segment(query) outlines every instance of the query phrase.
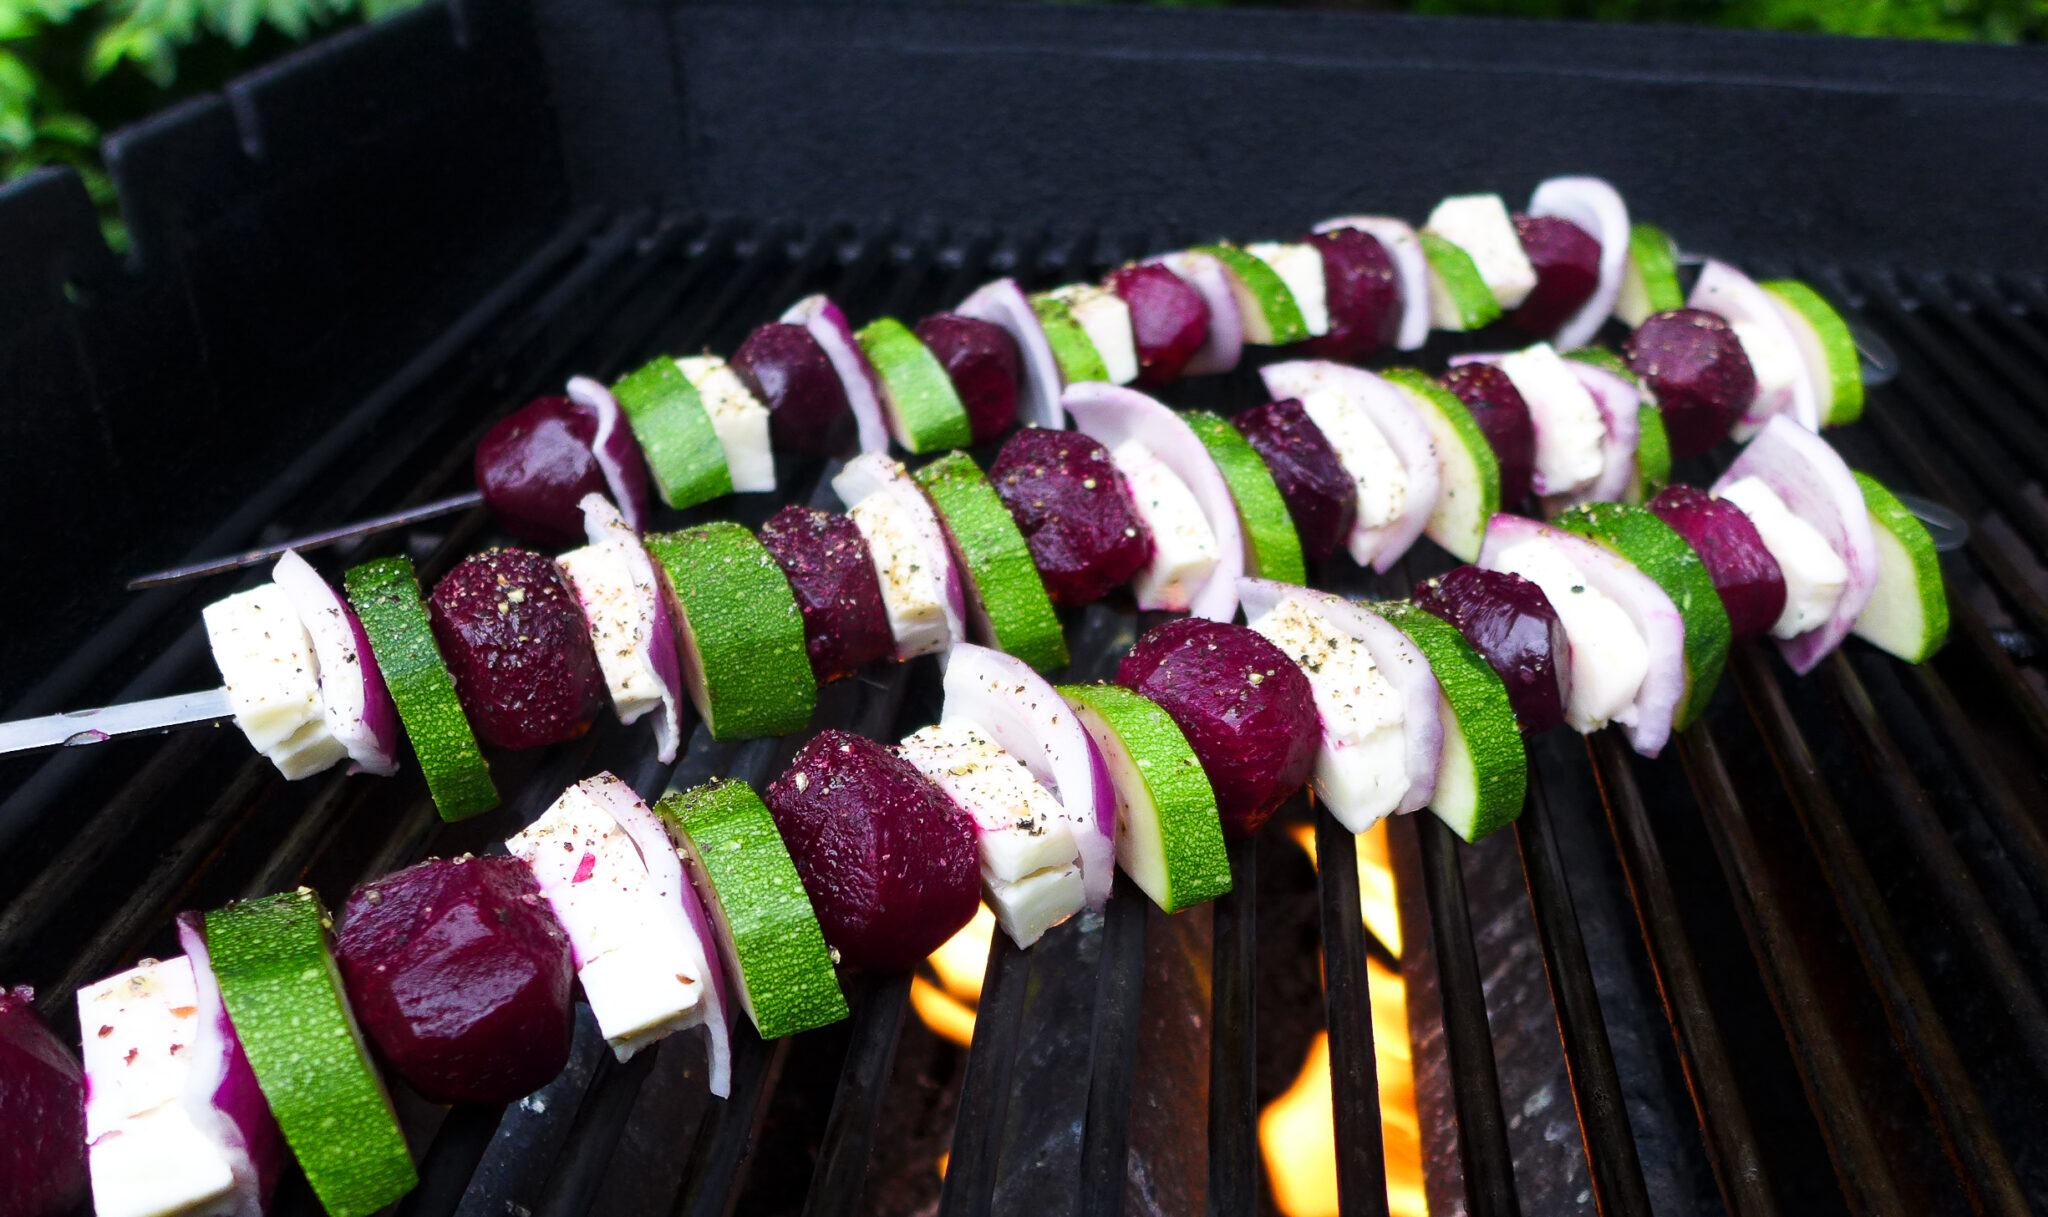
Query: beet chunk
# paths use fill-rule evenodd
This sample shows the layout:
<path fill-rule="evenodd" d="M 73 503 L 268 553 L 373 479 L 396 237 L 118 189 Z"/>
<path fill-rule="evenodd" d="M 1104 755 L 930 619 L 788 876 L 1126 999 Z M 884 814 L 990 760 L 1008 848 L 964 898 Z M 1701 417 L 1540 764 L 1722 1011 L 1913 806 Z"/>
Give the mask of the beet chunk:
<path fill-rule="evenodd" d="M 877 971 L 900 972 L 913 967 L 968 922 L 979 902 L 979 864 L 975 832 L 969 819 L 944 792 L 884 745 L 844 731 L 828 728 L 798 752 L 789 769 L 765 790 L 765 800 L 788 848 L 829 943 L 847 963 Z"/>
<path fill-rule="evenodd" d="M 1520 726 L 1526 732 L 1543 731 L 1562 723 L 1568 695 L 1569 657 L 1567 637 L 1553 606 L 1540 586 L 1518 575 L 1466 565 L 1416 585 L 1413 597 L 1419 606 L 1455 626 L 1502 678 Z"/>
<path fill-rule="evenodd" d="M 582 735 L 607 703 L 607 691 L 583 611 L 550 558 L 517 548 L 495 548 L 464 560 L 437 584 L 428 602 L 435 638 L 453 676 L 459 699 L 480 740 L 496 746 L 517 749 L 558 742 Z"/>
<path fill-rule="evenodd" d="M 1756 396 L 1756 375 L 1735 333 L 1722 316 L 1688 308 L 1651 315 L 1627 339 L 1623 351 L 1633 371 L 1644 380 L 1655 396 L 1663 416 L 1673 457 L 1679 459 L 1703 454 L 1717 445 Z"/>
<path fill-rule="evenodd" d="M 539 546 L 562 547 L 577 545 L 584 539 L 583 517 L 578 503 L 589 492 L 614 497 L 592 449 L 599 428 L 596 411 L 564 397 L 544 397 L 533 401 L 494 425 L 476 446 L 473 466 L 478 487 L 499 522 L 514 534 Z M 627 482 L 638 479 L 640 506 L 645 505 L 645 469 L 635 447 L 633 460 L 627 466 Z"/>
<path fill-rule="evenodd" d="M 1231 421 L 1264 461 L 1286 503 L 1305 554 L 1313 560 L 1322 561 L 1350 534 L 1356 518 L 1356 486 L 1326 437 L 1307 414 L 1299 399 L 1283 399 L 1240 412 Z"/>
<path fill-rule="evenodd" d="M 1252 835 L 1311 776 L 1321 729 L 1310 685 L 1293 660 L 1267 639 L 1246 627 L 1184 617 L 1164 623 L 1143 636 L 1121 662 L 1115 681 L 1159 703 L 1182 730 L 1213 786 L 1225 835 L 1235 839 Z"/>
<path fill-rule="evenodd" d="M 1139 383 L 1161 386 L 1174 380 L 1207 339 L 1210 317 L 1208 305 L 1199 292 L 1163 265 L 1134 265 L 1121 266 L 1109 275 L 1106 285 L 1124 301 L 1130 311 L 1139 364 Z"/>
<path fill-rule="evenodd" d="M 1404 305 L 1393 260 L 1377 239 L 1360 229 L 1346 228 L 1304 237 L 1322 253 L 1329 332 L 1304 344 L 1304 349 L 1320 357 L 1341 360 L 1361 359 L 1395 342 Z"/>
<path fill-rule="evenodd" d="M 1764 636 L 1783 611 L 1788 593 L 1779 565 L 1763 542 L 1754 524 L 1738 506 L 1694 487 L 1673 483 L 1648 503 L 1648 509 L 1668 524 L 1691 544 L 1705 565 L 1730 617 L 1733 640 L 1739 642 Z"/>
<path fill-rule="evenodd" d="M 83 1070 L 73 1051 L 61 1041 L 35 1011 L 31 988 L 0 989 L 0 1211 L 18 1217 L 57 1217 L 84 1206 L 88 1191 L 84 1109 L 85 1097 Z"/>
<path fill-rule="evenodd" d="M 1532 217 L 1518 213 L 1511 217 L 1524 251 L 1538 276 L 1534 287 L 1513 315 L 1515 323 L 1531 333 L 1544 336 L 1553 334 L 1592 297 L 1598 286 L 1602 250 L 1597 240 L 1583 229 L 1560 216 Z"/>
<path fill-rule="evenodd" d="M 756 328 L 733 355 L 729 363 L 750 391 L 770 410 L 771 441 L 776 449 L 818 456 L 832 455 L 850 448 L 854 433 L 854 421 L 843 386 L 826 353 L 806 329 L 798 325 L 771 323 Z"/>
<path fill-rule="evenodd" d="M 1050 597 L 1058 604 L 1075 605 L 1090 603 L 1131 578 L 1151 557 L 1152 541 L 1138 514 L 1128 487 L 1101 443 L 1076 432 L 1026 428 L 1006 442 L 989 471 L 989 478 L 1023 533 Z"/>
<path fill-rule="evenodd" d="M 849 675 L 867 664 L 893 655 L 894 643 L 870 550 L 852 519 L 842 514 L 790 505 L 781 510 L 761 528 L 760 539 L 788 578 L 803 618 L 807 648 L 816 680 L 822 683 Z"/>
<path fill-rule="evenodd" d="M 1014 339 L 1002 328 L 986 321 L 940 312 L 922 319 L 914 331 L 946 370 L 968 416 L 973 443 L 979 444 L 994 440 L 1015 424 L 1022 360 Z"/>
<path fill-rule="evenodd" d="M 1498 367 L 1487 363 L 1466 363 L 1453 368 L 1441 379 L 1447 388 L 1467 406 L 1493 449 L 1500 468 L 1502 506 L 1520 503 L 1530 490 L 1535 454 L 1535 435 L 1527 404 L 1507 374 Z"/>
<path fill-rule="evenodd" d="M 514 857 L 431 859 L 355 888 L 345 907 L 335 951 L 348 995 L 361 1024 L 387 1061 L 424 1096 L 438 1103 L 503 1103 L 518 1100 L 553 1079 L 567 1063 L 571 1039 L 574 968 L 569 941 L 526 866 Z"/>

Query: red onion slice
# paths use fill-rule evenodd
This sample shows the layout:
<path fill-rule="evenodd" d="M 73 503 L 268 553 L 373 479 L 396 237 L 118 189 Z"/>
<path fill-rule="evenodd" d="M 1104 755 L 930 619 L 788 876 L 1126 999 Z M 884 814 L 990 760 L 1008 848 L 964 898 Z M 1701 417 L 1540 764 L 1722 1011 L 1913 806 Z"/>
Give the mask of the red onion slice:
<path fill-rule="evenodd" d="M 1163 266 L 1186 282 L 1200 294 L 1209 310 L 1209 328 L 1202 345 L 1183 367 L 1183 374 L 1204 374 L 1228 372 L 1236 368 L 1241 358 L 1243 343 L 1243 320 L 1228 273 L 1219 260 L 1206 253 L 1183 251 L 1147 258 L 1144 263 Z"/>
<path fill-rule="evenodd" d="M 1564 176 L 1542 181 L 1532 195 L 1526 213 L 1533 217 L 1555 217 L 1569 221 L 1593 237 L 1601 248 L 1598 282 L 1592 296 L 1563 324 L 1552 340 L 1557 349 L 1568 350 L 1588 343 L 1612 314 L 1627 266 L 1630 243 L 1630 217 L 1624 201 L 1612 185 L 1600 178 L 1588 176 Z"/>
<path fill-rule="evenodd" d="M 598 418 L 597 431 L 592 443 L 592 451 L 623 519 L 637 533 L 644 531 L 647 523 L 648 489 L 643 456 L 618 404 L 609 389 L 593 379 L 579 376 L 569 379 L 566 393 L 573 400 L 593 410 Z"/>
<path fill-rule="evenodd" d="M 782 323 L 802 326 L 821 347 L 834 368 L 856 420 L 858 439 L 862 452 L 886 452 L 890 445 L 890 431 L 876 387 L 875 375 L 843 312 L 827 297 L 819 293 L 800 300 L 779 318 Z"/>
<path fill-rule="evenodd" d="M 1556 545 L 1594 589 L 1614 601 L 1629 618 L 1645 644 L 1648 661 L 1647 671 L 1631 703 L 1613 719 L 1627 726 L 1632 746 L 1642 755 L 1654 758 L 1668 741 L 1676 709 L 1685 694 L 1687 678 L 1684 656 L 1684 623 L 1675 605 L 1659 585 L 1629 562 L 1599 544 L 1535 521 L 1503 513 L 1490 520 L 1477 566 L 1499 571 L 1501 553 L 1509 547 L 1537 537 Z M 1574 649 L 1587 644 L 1567 637 Z"/>
<path fill-rule="evenodd" d="M 1137 440 L 1190 489 L 1218 543 L 1218 560 L 1211 574 L 1190 597 L 1189 614 L 1222 623 L 1232 620 L 1237 610 L 1237 580 L 1244 572 L 1244 547 L 1236 504 L 1221 473 L 1204 444 L 1176 413 L 1152 398 L 1136 390 L 1099 383 L 1069 385 L 1061 400 L 1079 430 L 1100 442 L 1113 453 L 1126 441 Z"/>
<path fill-rule="evenodd" d="M 1388 253 L 1395 267 L 1403 310 L 1396 341 L 1399 350 L 1417 350 L 1427 342 L 1432 320 L 1428 264 L 1414 228 L 1401 220 L 1389 216 L 1340 216 L 1316 224 L 1312 231 L 1321 233 L 1347 228 L 1355 228 L 1373 237 Z"/>
<path fill-rule="evenodd" d="M 696 966 L 706 979 L 696 1013 L 709 1036 L 709 1090 L 721 1099 L 730 1095 L 731 1057 L 731 1013 L 736 1008 L 717 954 L 716 939 L 699 897 L 684 872 L 678 848 L 660 819 L 623 780 L 606 771 L 577 783 L 580 790 L 612 816 L 637 847 L 663 911 L 665 929 L 694 950 Z"/>
<path fill-rule="evenodd" d="M 320 687 L 327 729 L 346 750 L 352 762 L 350 771 L 387 776 L 396 773 L 399 731 L 395 707 L 357 616 L 340 594 L 296 551 L 286 550 L 273 569 L 273 578 L 310 636 L 320 668 Z"/>
<path fill-rule="evenodd" d="M 686 696 L 675 642 L 674 617 L 650 555 L 614 505 L 599 495 L 589 494 L 579 504 L 585 516 L 586 535 L 592 545 L 616 544 L 632 574 L 635 598 L 635 646 L 645 648 L 648 668 L 655 674 L 661 690 L 661 703 L 655 714 L 654 726 L 658 759 L 667 764 L 675 761 L 680 745 L 681 707 Z"/>
<path fill-rule="evenodd" d="M 1868 512 L 1854 476 L 1833 447 L 1815 433 L 1782 416 L 1771 418 L 1715 484 L 1715 490 L 1752 475 L 1769 485 L 1793 514 L 1812 525 L 1842 560 L 1849 573 L 1829 622 L 1778 644 L 1793 671 L 1805 675 L 1846 638 L 1872 597 L 1878 577 L 1878 551 Z"/>
<path fill-rule="evenodd" d="M 1736 268 L 1711 258 L 1704 265 L 1687 300 L 1688 307 L 1717 314 L 1739 329 L 1737 336 L 1757 375 L 1758 395 L 1737 422 L 1737 438 L 1745 438 L 1774 416 L 1787 413 L 1804 429 L 1817 432 L 1822 424 L 1815 384 L 1819 377 L 1808 367 L 1799 342 L 1771 295 Z"/>
<path fill-rule="evenodd" d="M 1569 358 L 1564 363 L 1591 395 L 1600 412 L 1605 430 L 1601 472 L 1581 493 L 1545 503 L 1555 511 L 1583 502 L 1613 502 L 1622 500 L 1633 477 L 1640 434 L 1641 393 L 1633 382 L 1609 370 Z"/>
<path fill-rule="evenodd" d="M 181 1101 L 194 1125 L 214 1140 L 234 1179 L 237 1200 L 233 1217 L 262 1217 L 273 1196 L 283 1160 L 283 1139 L 227 1012 L 210 961 L 202 913 L 187 910 L 176 917 L 176 933 L 192 968 L 198 1010 L 195 1041 L 189 1045 L 190 1064 Z"/>
<path fill-rule="evenodd" d="M 1012 278 L 1002 278 L 984 285 L 968 296 L 955 310 L 956 314 L 999 326 L 1015 340 L 1023 357 L 1020 422 L 1048 429 L 1064 429 L 1067 421 L 1059 400 L 1063 384 L 1060 369 L 1038 317 L 1024 292 Z"/>
<path fill-rule="evenodd" d="M 1116 794 L 1106 762 L 1083 725 L 1053 686 L 1020 659 L 986 648 L 964 643 L 955 646 L 945 671 L 942 722 L 963 722 L 984 730 L 994 742 L 1019 760 L 1059 800 L 1078 848 L 1087 903 L 1100 910 L 1108 899 L 1114 878 Z"/>
<path fill-rule="evenodd" d="M 1354 541 L 1353 553 L 1367 552 L 1375 570 L 1384 573 L 1400 560 L 1424 531 L 1441 489 L 1441 467 L 1431 432 L 1404 392 L 1371 372 L 1326 360 L 1302 360 L 1268 365 L 1260 371 L 1267 390 L 1275 399 L 1294 398 L 1306 400 L 1311 394 L 1334 393 L 1363 410 L 1400 461 L 1409 482 L 1399 517 L 1376 528 L 1358 527 L 1355 532 L 1371 539 L 1363 546 Z"/>
<path fill-rule="evenodd" d="M 1332 628 L 1364 645 L 1379 672 L 1402 698 L 1407 788 L 1394 813 L 1415 812 L 1432 801 L 1442 760 L 1444 729 L 1440 711 L 1441 688 L 1427 660 L 1404 633 L 1365 606 L 1327 592 L 1260 578 L 1244 578 L 1238 582 L 1248 621 L 1258 619 L 1290 596 L 1298 599 L 1326 620 Z M 1353 827 L 1360 832 L 1371 824 Z"/>

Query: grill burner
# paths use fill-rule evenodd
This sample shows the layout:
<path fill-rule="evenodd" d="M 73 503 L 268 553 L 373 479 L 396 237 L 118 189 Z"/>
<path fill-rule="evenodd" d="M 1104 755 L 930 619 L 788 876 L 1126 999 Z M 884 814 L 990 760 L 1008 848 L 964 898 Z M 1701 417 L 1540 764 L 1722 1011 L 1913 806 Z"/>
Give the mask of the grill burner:
<path fill-rule="evenodd" d="M 1798 1212 L 2019 1214 L 2048 1206 L 2048 1161 L 2025 1151 L 2048 1119 L 2047 854 L 2038 759 L 2048 744 L 2048 698 L 2029 660 L 2048 635 L 2048 501 L 2032 478 L 2048 468 L 2048 290 L 2039 278 L 1796 265 L 1898 354 L 1896 381 L 1874 391 L 1864 424 L 1830 434 L 1852 462 L 1959 510 L 1975 524 L 1965 553 L 1948 556 L 1956 639 L 1935 664 L 1909 669 L 1855 645 L 1800 682 L 1756 651 L 1737 658 L 1713 711 L 1663 761 L 1641 762 L 1613 734 L 1537 742 L 1531 803 L 1515 831 L 1466 848 L 1427 814 L 1395 822 L 1409 1004 L 1434 1212 Z M 612 376 L 659 352 L 734 348 L 749 328 L 808 291 L 827 291 L 854 316 L 921 316 L 1004 272 L 1038 285 L 1094 277 L 1123 259 L 1196 240 L 1196 230 L 1038 232 L 929 223 L 783 221 L 595 206 L 569 212 L 383 385 L 368 387 L 297 465 L 223 511 L 205 553 L 259 540 L 261 524 L 322 522 L 423 502 L 465 487 L 470 448 L 498 411 L 579 371 Z M 940 1213 L 1169 1211 L 1205 1177 L 1210 1212 L 1257 1210 L 1255 969 L 1275 944 L 1259 935 L 1256 851 L 1284 845 L 1233 845 L 1234 892 L 1201 915 L 1167 924 L 1130 891 L 1022 953 L 997 935 L 960 1088 Z M 308 882 L 328 897 L 424 855 L 492 848 L 572 780 L 609 766 L 646 795 L 728 774 L 761 784 L 786 765 L 796 741 L 715 744 L 700 729 L 674 769 L 652 762 L 646 731 L 606 720 L 584 740 L 498 762 L 507 806 L 456 826 L 439 822 L 418 778 L 285 782 L 237 741 L 202 733 L 123 743 L 0 768 L 0 976 L 37 982 L 41 1008 L 69 1035 L 76 986 L 171 944 L 169 913 Z M 804 1198 L 760 1211 L 863 1213 L 875 1204 L 868 1167 L 889 1098 L 919 1085 L 898 1063 L 909 979 L 888 977 L 851 992 L 852 1023 L 780 1044 L 737 1029 L 732 1100 L 704 1100 L 695 1041 L 673 1041 L 617 1065 L 583 1012 L 570 1070 L 540 1094 L 505 1109 L 403 1107 L 423 1177 L 402 1213 L 747 1212 L 798 1189 L 749 1169 L 755 1145 L 822 1127 Z M 1318 897 L 1344 1212 L 1386 1211 L 1353 838 L 1318 817 Z M 103 689 L 110 700 L 192 687 L 209 676 L 194 609 L 218 587 L 135 596 L 68 654 L 50 657 L 9 718 Z M 818 722 L 893 739 L 934 712 L 937 670 L 926 660 L 822 689 Z M 1162 1091 L 1155 1057 L 1208 1051 L 1206 1162 L 1176 1157 L 1146 1102 L 1196 1103 L 1201 1088 Z M 487 537 L 488 517 L 475 512 L 360 547 L 407 547 L 433 579 Z M 1098 605 L 1070 620 L 1076 680 L 1107 675 L 1141 623 Z M 1263 399 L 1250 371 L 1177 386 L 1175 404 L 1231 408 Z M 1192 1040 L 1147 1018 L 1147 1002 L 1209 984 L 1210 1011 Z M 1346 566 L 1323 584 L 1356 595 L 1395 595 L 1428 570 L 1422 555 L 1384 580 Z M 802 1072 L 839 1069 L 828 1114 L 804 1124 Z M 829 503 L 821 468 L 784 463 L 784 483 Z M 706 511 L 759 524 L 775 506 L 738 497 Z M 1147 973 L 1171 947 L 1186 966 L 1180 990 Z M 280 1214 L 318 1211 L 302 1180 L 280 1193 Z"/>

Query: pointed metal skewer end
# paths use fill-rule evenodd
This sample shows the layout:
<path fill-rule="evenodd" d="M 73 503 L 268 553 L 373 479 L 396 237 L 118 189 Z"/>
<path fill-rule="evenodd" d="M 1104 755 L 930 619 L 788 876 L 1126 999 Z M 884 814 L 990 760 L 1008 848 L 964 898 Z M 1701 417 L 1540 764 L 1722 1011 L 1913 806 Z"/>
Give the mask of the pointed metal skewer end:
<path fill-rule="evenodd" d="M 163 732 L 182 727 L 214 724 L 234 718 L 234 711 L 226 688 L 198 691 L 103 708 L 68 712 L 0 724 L 0 755 L 99 743 L 122 737 Z"/>
<path fill-rule="evenodd" d="M 479 490 L 464 493 L 336 528 L 229 556 L 142 575 L 127 581 L 126 589 L 132 591 L 149 589 L 242 569 L 274 560 L 288 550 L 306 551 L 459 512 L 483 504 L 483 495 Z"/>

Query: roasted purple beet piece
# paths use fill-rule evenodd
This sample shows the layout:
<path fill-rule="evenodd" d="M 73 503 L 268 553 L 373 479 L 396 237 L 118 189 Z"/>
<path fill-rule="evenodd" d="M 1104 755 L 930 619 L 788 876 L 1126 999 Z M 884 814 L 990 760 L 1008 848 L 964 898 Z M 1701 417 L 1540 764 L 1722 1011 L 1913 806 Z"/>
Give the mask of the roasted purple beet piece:
<path fill-rule="evenodd" d="M 849 449 L 854 433 L 853 417 L 842 384 L 824 350 L 803 326 L 773 322 L 754 329 L 729 361 L 747 388 L 769 409 L 772 445 L 779 450 L 824 457 Z"/>
<path fill-rule="evenodd" d="M 1199 292 L 1166 267 L 1158 265 L 1127 265 L 1112 271 L 1106 285 L 1123 300 L 1130 310 L 1139 363 L 1139 382 L 1150 385 L 1163 385 L 1174 380 L 1207 338 L 1210 310 Z"/>
<path fill-rule="evenodd" d="M 845 962 L 879 972 L 908 971 L 968 922 L 979 902 L 979 868 L 976 836 L 969 818 L 945 793 L 887 747 L 844 731 L 829 728 L 807 744 L 763 795 L 817 915 L 825 938 Z"/>
<path fill-rule="evenodd" d="M 581 736 L 607 703 L 607 691 L 583 611 L 550 558 L 517 548 L 494 548 L 464 560 L 438 582 L 428 602 L 437 645 L 453 676 L 458 697 L 478 737 L 488 744 L 513 749 L 541 746 Z"/>
<path fill-rule="evenodd" d="M 1788 594 L 1781 570 L 1750 518 L 1736 505 L 1692 486 L 1672 483 L 1647 504 L 1648 509 L 1685 538 L 1702 560 L 1728 613 L 1735 643 L 1764 636 L 1782 613 Z"/>
<path fill-rule="evenodd" d="M 1403 307 L 1400 286 L 1391 257 L 1377 239 L 1360 229 L 1344 228 L 1303 238 L 1322 253 L 1329 332 L 1304 344 L 1304 350 L 1324 358 L 1348 360 L 1366 357 L 1396 341 Z"/>
<path fill-rule="evenodd" d="M 1453 625 L 1502 677 L 1518 721 L 1525 733 L 1543 731 L 1562 723 L 1568 695 L 1569 657 L 1567 637 L 1553 606 L 1540 586 L 1518 575 L 1465 565 L 1416 585 L 1413 598 L 1419 606 Z"/>
<path fill-rule="evenodd" d="M 781 510 L 762 527 L 759 538 L 787 576 L 803 618 L 807 649 L 816 679 L 822 683 L 852 674 L 865 665 L 893 655 L 894 643 L 871 554 L 855 523 L 846 515 L 791 505 Z"/>
<path fill-rule="evenodd" d="M 1246 627 L 1194 618 L 1168 621 L 1145 634 L 1121 662 L 1115 682 L 1156 701 L 1179 726 L 1211 781 L 1226 837 L 1236 839 L 1251 836 L 1289 796 L 1306 782 L 1312 770 L 1322 729 L 1309 683 L 1292 659 L 1267 639 Z"/>
<path fill-rule="evenodd" d="M 1597 239 L 1570 221 L 1556 216 L 1532 217 L 1518 213 L 1511 217 L 1524 251 L 1536 271 L 1536 284 L 1512 317 L 1516 324 L 1531 333 L 1549 337 L 1591 298 L 1598 286 L 1602 251 Z"/>
<path fill-rule="evenodd" d="M 1633 371 L 1646 383 L 1658 401 L 1675 460 L 1703 454 L 1719 443 L 1757 394 L 1755 373 L 1734 331 L 1723 317 L 1701 310 L 1686 308 L 1650 315 L 1627 339 L 1623 351 Z"/>
<path fill-rule="evenodd" d="M 36 1012 L 30 988 L 0 989 L 0 1211 L 12 1217 L 59 1217 L 83 1206 L 88 1194 L 84 1108 L 85 1096 L 83 1070 L 72 1050 L 59 1039 Z"/>
<path fill-rule="evenodd" d="M 967 414 L 974 444 L 992 441 L 1015 425 L 1022 360 L 1015 341 L 1004 329 L 986 321 L 940 312 L 922 319 L 914 331 L 946 370 Z"/>
<path fill-rule="evenodd" d="M 1231 421 L 1264 461 L 1286 503 L 1305 554 L 1313 560 L 1324 560 L 1350 533 L 1356 518 L 1356 486 L 1326 437 L 1309 417 L 1299 399 L 1281 399 L 1238 413 Z"/>
<path fill-rule="evenodd" d="M 566 1064 L 571 1043 L 573 962 L 569 941 L 525 864 L 510 856 L 430 859 L 356 888 L 347 902 L 336 942 L 337 961 L 357 1019 L 391 1066 L 425 1097 L 437 1103 L 507 1103 L 531 1093 L 555 1077 Z"/>
<path fill-rule="evenodd" d="M 580 499 L 589 492 L 611 497 L 611 490 L 592 450 L 598 428 L 596 412 L 565 397 L 544 397 L 533 401 L 494 425 L 476 446 L 473 469 L 480 492 L 500 523 L 522 539 L 550 547 L 573 546 L 584 538 Z"/>
<path fill-rule="evenodd" d="M 1530 490 L 1535 454 L 1535 434 L 1527 404 L 1507 374 L 1498 367 L 1487 363 L 1469 363 L 1450 368 L 1441 381 L 1471 412 L 1495 453 L 1501 475 L 1501 502 L 1504 508 L 1521 502 Z"/>
<path fill-rule="evenodd" d="M 1007 440 L 989 471 L 989 478 L 1025 536 L 1047 591 L 1056 604 L 1089 604 L 1132 577 L 1151 557 L 1152 543 L 1124 481 L 1101 443 L 1077 432 L 1027 428 Z"/>

